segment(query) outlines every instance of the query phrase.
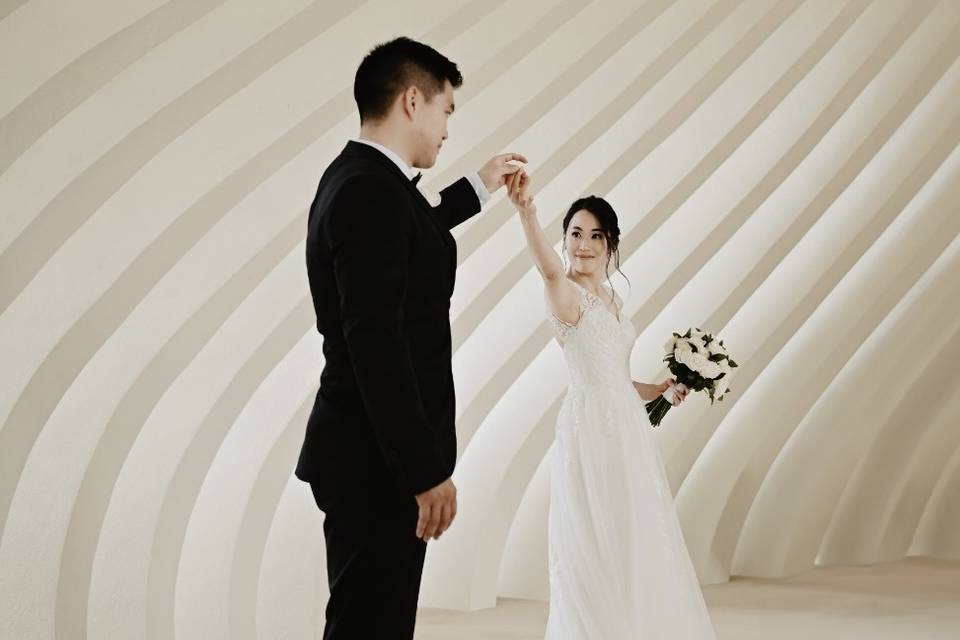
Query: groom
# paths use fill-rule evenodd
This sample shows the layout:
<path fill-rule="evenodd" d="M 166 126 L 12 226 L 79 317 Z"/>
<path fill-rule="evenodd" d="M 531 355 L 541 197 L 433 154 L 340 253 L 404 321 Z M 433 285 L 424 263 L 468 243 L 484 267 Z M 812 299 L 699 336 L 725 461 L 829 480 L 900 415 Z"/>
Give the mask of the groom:
<path fill-rule="evenodd" d="M 310 484 L 317 506 L 325 513 L 324 528 L 330 596 L 326 611 L 325 640 L 412 638 L 427 540 L 439 538 L 457 514 L 456 489 L 451 479 L 456 457 L 454 388 L 451 364 L 449 305 L 455 282 L 456 244 L 449 230 L 476 214 L 489 198 L 526 159 L 514 153 L 493 157 L 475 174 L 462 178 L 443 190 L 435 207 L 419 191 L 413 168 L 432 168 L 447 134 L 447 120 L 454 111 L 454 90 L 463 83 L 457 65 L 432 48 L 404 37 L 377 46 L 360 62 L 353 89 L 361 121 L 359 139 L 350 141 L 322 175 L 309 215 L 306 246 L 307 269 L 319 332 L 323 335 L 325 364 L 296 469 L 296 477 Z"/>

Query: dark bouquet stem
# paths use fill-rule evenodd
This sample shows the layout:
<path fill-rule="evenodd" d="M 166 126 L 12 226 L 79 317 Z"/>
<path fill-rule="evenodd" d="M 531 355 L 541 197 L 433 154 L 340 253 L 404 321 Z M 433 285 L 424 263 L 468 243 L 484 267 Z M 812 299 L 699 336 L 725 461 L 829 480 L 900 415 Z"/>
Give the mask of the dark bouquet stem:
<path fill-rule="evenodd" d="M 646 403 L 645 405 L 651 425 L 656 428 L 673 405 L 660 394 L 655 400 Z"/>
<path fill-rule="evenodd" d="M 703 378 L 700 378 L 685 365 L 672 361 L 672 355 L 668 357 L 670 371 L 675 377 L 676 384 L 683 384 L 687 387 L 688 391 L 695 391 L 703 388 Z M 653 427 L 657 427 L 661 422 L 673 405 L 661 394 L 655 399 L 645 404 L 650 422 Z"/>

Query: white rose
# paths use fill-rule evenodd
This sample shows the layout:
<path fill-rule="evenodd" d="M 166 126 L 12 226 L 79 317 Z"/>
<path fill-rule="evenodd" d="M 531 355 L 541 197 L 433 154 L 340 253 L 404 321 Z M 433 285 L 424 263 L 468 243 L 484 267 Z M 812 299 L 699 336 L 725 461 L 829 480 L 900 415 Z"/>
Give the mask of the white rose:
<path fill-rule="evenodd" d="M 717 363 L 707 360 L 705 366 L 700 372 L 704 377 L 709 378 L 714 378 L 720 375 L 723 371 L 721 366 Z"/>
<path fill-rule="evenodd" d="M 689 362 L 690 358 L 693 354 L 683 342 L 679 342 L 674 353 L 676 361 L 679 363 L 689 366 Z"/>
<path fill-rule="evenodd" d="M 679 349 L 676 353 L 676 360 L 702 376 L 708 378 L 714 378 L 723 372 L 722 366 L 718 363 L 710 361 L 704 352 L 695 353 L 687 349 Z"/>
<path fill-rule="evenodd" d="M 693 371 L 700 372 L 706 363 L 708 362 L 704 356 L 700 353 L 695 353 L 689 350 L 684 350 L 678 353 L 677 360 L 688 367 Z"/>

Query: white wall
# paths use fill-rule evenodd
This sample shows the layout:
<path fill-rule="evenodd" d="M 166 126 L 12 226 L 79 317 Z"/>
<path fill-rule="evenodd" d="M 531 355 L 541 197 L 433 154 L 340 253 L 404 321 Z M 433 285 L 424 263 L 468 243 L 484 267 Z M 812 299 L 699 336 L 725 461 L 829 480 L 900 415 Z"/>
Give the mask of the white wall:
<path fill-rule="evenodd" d="M 350 84 L 358 61 L 373 44 L 402 33 L 431 43 L 459 64 L 465 79 L 443 154 L 425 182 L 437 189 L 502 150 L 527 154 L 544 221 L 557 239 L 564 206 L 583 193 L 606 195 L 621 215 L 623 269 L 633 286 L 615 280 L 640 335 L 632 360 L 636 379 L 662 379 L 660 347 L 669 331 L 696 324 L 722 334 L 741 366 L 722 405 L 693 397 L 657 431 L 690 550 L 703 583 L 726 581 L 730 575 L 781 576 L 822 563 L 869 563 L 916 555 L 960 558 L 960 385 L 955 360 L 960 351 L 960 5 L 952 0 L 665 0 L 432 1 L 343 3 L 239 0 L 58 2 L 31 0 L 0 5 L 0 354 L 0 636 L 20 638 L 314 638 L 326 598 L 321 522 L 307 487 L 290 477 L 322 362 L 302 261 L 306 211 L 322 168 L 358 130 Z M 511 209 L 499 193 L 482 214 L 456 230 L 461 263 L 452 314 L 461 458 L 455 476 L 462 504 L 456 526 L 429 550 L 420 604 L 467 609 L 492 606 L 497 596 L 545 598 L 548 477 L 544 463 L 565 381 L 559 352 L 543 319 L 538 284 Z"/>

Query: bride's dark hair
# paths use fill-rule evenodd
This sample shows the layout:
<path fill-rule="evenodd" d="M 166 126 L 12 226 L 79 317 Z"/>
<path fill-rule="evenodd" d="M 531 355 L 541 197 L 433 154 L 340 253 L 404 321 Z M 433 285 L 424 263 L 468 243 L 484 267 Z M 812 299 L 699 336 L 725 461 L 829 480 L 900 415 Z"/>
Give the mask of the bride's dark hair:
<path fill-rule="evenodd" d="M 618 217 L 612 206 L 604 199 L 598 196 L 591 195 L 576 200 L 572 203 L 565 216 L 562 223 L 564 242 L 564 247 L 569 224 L 575 213 L 581 210 L 586 210 L 596 217 L 606 238 L 608 258 L 605 271 L 611 289 L 616 291 L 610 279 L 609 265 L 612 259 L 617 272 L 630 284 L 629 278 L 620 270 L 620 258 L 619 251 L 620 229 L 618 225 Z"/>

